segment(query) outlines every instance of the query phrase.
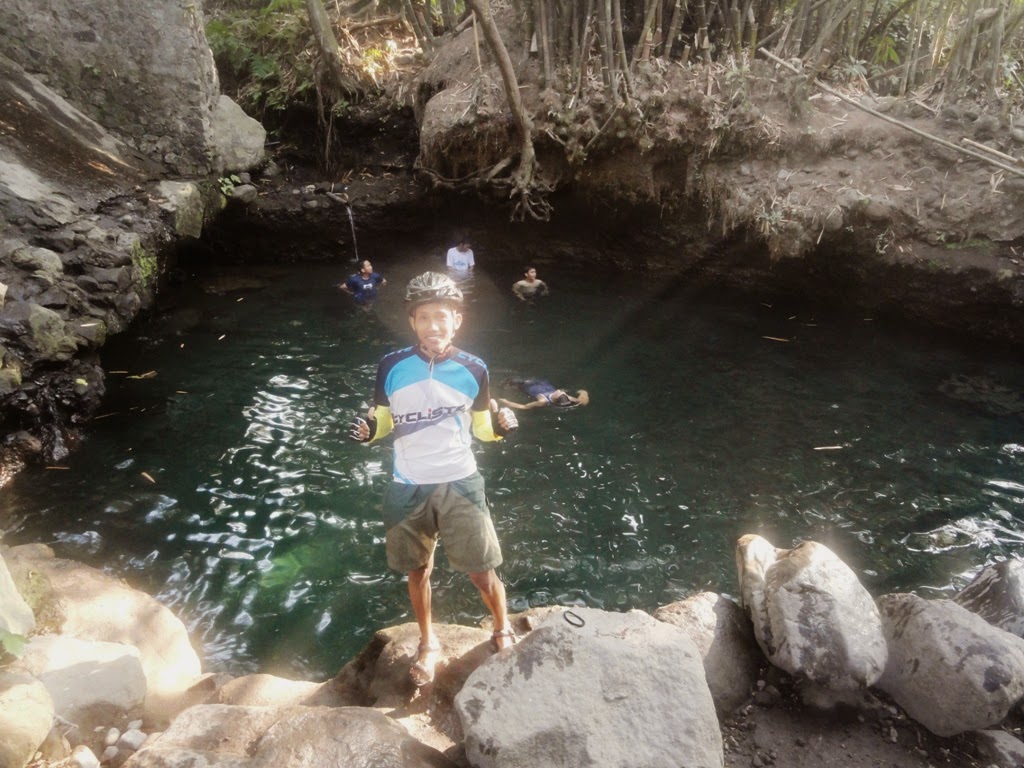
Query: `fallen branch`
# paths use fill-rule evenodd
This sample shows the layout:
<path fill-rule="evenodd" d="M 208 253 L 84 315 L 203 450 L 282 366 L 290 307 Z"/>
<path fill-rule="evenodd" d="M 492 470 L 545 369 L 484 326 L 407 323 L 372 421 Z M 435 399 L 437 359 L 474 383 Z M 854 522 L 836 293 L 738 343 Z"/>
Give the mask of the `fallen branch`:
<path fill-rule="evenodd" d="M 399 15 L 390 16 L 367 20 L 345 25 L 349 32 L 369 27 L 376 26 L 402 23 L 403 19 Z"/>
<path fill-rule="evenodd" d="M 999 161 L 993 157 L 955 144 L 928 133 L 864 105 L 853 99 L 846 96 L 815 78 L 812 82 L 816 87 L 857 108 L 882 120 L 905 129 L 917 135 L 962 154 L 970 156 L 1024 178 L 1024 169 L 1011 166 Z M 803 74 L 795 67 L 762 48 L 758 52 L 797 75 Z"/>
<path fill-rule="evenodd" d="M 972 140 L 968 138 L 962 138 L 962 143 L 979 149 L 1006 160 L 1017 165 L 1024 165 L 1024 160 L 1002 152 L 986 145 Z"/>

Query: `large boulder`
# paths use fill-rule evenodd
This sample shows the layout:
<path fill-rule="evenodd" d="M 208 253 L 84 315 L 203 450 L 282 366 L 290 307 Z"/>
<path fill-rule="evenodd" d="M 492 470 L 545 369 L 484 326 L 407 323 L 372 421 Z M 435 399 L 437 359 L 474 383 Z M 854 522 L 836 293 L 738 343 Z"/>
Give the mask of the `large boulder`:
<path fill-rule="evenodd" d="M 655 619 L 674 625 L 686 632 L 700 652 L 708 685 L 718 713 L 726 716 L 748 700 L 765 658 L 756 644 L 749 618 L 735 602 L 721 595 L 705 592 L 657 609 L 653 615 Z"/>
<path fill-rule="evenodd" d="M 414 740 L 403 727 L 383 714 L 370 709 L 357 707 L 249 707 L 218 705 L 201 705 L 184 710 L 164 733 L 138 752 L 125 764 L 125 768 L 174 768 L 187 765 L 211 768 L 385 768 L 455 768 L 453 764 L 439 752 Z"/>
<path fill-rule="evenodd" d="M 26 635 L 35 628 L 35 618 L 32 610 L 21 595 L 14 582 L 2 556 L 0 556 L 0 633 L 5 632 L 18 635 Z"/>
<path fill-rule="evenodd" d="M 246 706 L 288 706 L 305 704 L 321 690 L 321 684 L 312 682 L 291 680 L 268 674 L 253 674 L 231 680 L 217 689 L 215 695 L 216 703 Z"/>
<path fill-rule="evenodd" d="M 371 706 L 386 711 L 419 740 L 445 752 L 458 751 L 463 739 L 461 724 L 455 710 L 454 699 L 470 675 L 492 655 L 490 632 L 472 627 L 435 623 L 433 628 L 441 647 L 433 683 L 421 689 L 415 688 L 409 674 L 420 639 L 418 624 L 411 622 L 378 631 L 364 650 L 342 668 L 336 677 L 302 703 L 311 704 Z"/>
<path fill-rule="evenodd" d="M 43 6 L 34 0 L 7 0 L 0 5 L 0 51 L 30 72 L 44 72 L 48 83 L 70 102 L 107 128 L 127 137 L 143 152 L 185 175 L 209 172 L 210 126 L 219 91 L 219 84 L 211 51 L 205 36 L 202 7 L 191 0 L 157 0 L 145 3 L 123 0 L 84 4 L 70 0 L 48 0 Z"/>
<path fill-rule="evenodd" d="M 78 725 L 83 732 L 93 726 L 109 723 L 126 716 L 134 716 L 146 698 L 146 681 L 138 649 L 131 645 L 83 640 L 62 636 L 38 636 L 31 639 L 14 666 L 31 674 L 42 682 L 51 696 L 56 714 Z"/>
<path fill-rule="evenodd" d="M 211 140 L 216 157 L 219 173 L 225 173 L 247 171 L 261 165 L 265 159 L 265 151 L 266 131 L 262 124 L 245 113 L 240 106 L 229 97 L 222 94 L 219 98 L 213 115 Z"/>
<path fill-rule="evenodd" d="M 878 610 L 873 600 L 851 569 L 825 546 L 814 542 L 805 542 L 791 550 L 778 550 L 762 537 L 747 534 L 738 541 L 736 557 L 743 603 L 751 618 L 756 639 L 771 663 L 822 688 L 837 692 L 860 691 L 874 684 L 885 669 L 887 653 Z"/>
<path fill-rule="evenodd" d="M 145 715 L 150 722 L 165 722 L 184 705 L 187 691 L 200 675 L 200 660 L 189 640 L 187 630 L 181 621 L 155 599 L 95 569 L 76 562 L 57 558 L 47 546 L 27 545 L 6 550 L 5 558 L 17 585 L 27 585 L 21 593 L 32 597 L 37 618 L 50 632 L 80 639 L 132 645 L 138 649 L 147 684 Z"/>
<path fill-rule="evenodd" d="M 23 671 L 0 670 L 0 768 L 23 768 L 32 758 L 51 730 L 54 714 L 53 703 L 43 683 Z"/>
<path fill-rule="evenodd" d="M 937 735 L 947 737 L 971 730 L 984 729 L 1000 722 L 1024 694 L 1024 640 L 997 628 L 950 600 L 925 600 L 913 594 L 889 594 L 879 599 L 883 628 L 889 649 L 889 661 L 877 686 L 890 695 L 909 715 Z"/>
<path fill-rule="evenodd" d="M 956 603 L 980 616 L 992 624 L 1018 636 L 1024 638 L 1024 562 L 1011 558 L 983 568 L 965 588 L 953 598 Z"/>
<path fill-rule="evenodd" d="M 684 631 L 637 611 L 622 614 L 579 608 L 570 613 L 551 616 L 513 647 L 497 654 L 471 674 L 455 702 L 464 729 L 466 756 L 475 768 L 555 766 L 619 766 L 721 768 L 724 759 L 719 725 L 698 650 Z"/>

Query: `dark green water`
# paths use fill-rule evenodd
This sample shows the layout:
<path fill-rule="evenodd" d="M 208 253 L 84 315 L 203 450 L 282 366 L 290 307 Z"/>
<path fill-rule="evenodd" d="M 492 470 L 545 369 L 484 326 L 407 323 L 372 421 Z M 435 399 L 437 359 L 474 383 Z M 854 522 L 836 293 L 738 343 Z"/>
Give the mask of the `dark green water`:
<path fill-rule="evenodd" d="M 477 447 L 506 561 L 501 570 L 513 610 L 550 603 L 649 609 L 704 589 L 735 593 L 733 544 L 741 534 L 758 532 L 782 548 L 809 537 L 837 549 L 875 594 L 912 588 L 930 596 L 960 586 L 981 564 L 1022 552 L 1021 517 L 1024 512 L 1024 367 L 1011 355 L 888 330 L 878 322 L 705 295 L 693 285 L 654 283 L 629 276 L 592 276 L 541 269 L 554 294 L 539 307 L 522 307 L 507 292 L 516 274 L 478 274 L 470 285 L 466 324 L 456 343 L 488 361 L 496 391 L 509 375 L 543 376 L 564 387 L 590 389 L 592 406 L 567 412 L 527 412 L 513 441 Z M 4 494 L 6 542 L 50 541 L 60 555 L 93 563 L 153 593 L 176 610 L 202 644 L 209 666 L 237 673 L 257 669 L 311 677 L 331 675 L 381 627 L 410 619 L 404 580 L 386 570 L 378 508 L 389 477 L 390 451 L 347 442 L 345 424 L 367 404 L 378 358 L 412 339 L 398 298 L 406 278 L 430 265 L 412 258 L 380 267 L 391 281 L 377 307 L 364 313 L 333 287 L 351 265 L 248 270 L 264 287 L 212 295 L 191 284 L 173 312 L 111 345 L 104 362 L 112 373 L 104 411 L 64 469 L 25 471 Z M 474 623 L 486 614 L 467 578 L 447 571 L 443 558 L 435 576 L 435 615 L 438 621 Z"/>

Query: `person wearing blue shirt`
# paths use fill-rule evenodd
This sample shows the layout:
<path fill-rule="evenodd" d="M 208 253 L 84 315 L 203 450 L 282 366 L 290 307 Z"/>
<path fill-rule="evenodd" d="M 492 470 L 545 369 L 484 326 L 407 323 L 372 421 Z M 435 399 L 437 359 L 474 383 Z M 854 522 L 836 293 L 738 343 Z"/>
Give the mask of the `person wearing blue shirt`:
<path fill-rule="evenodd" d="M 359 304 L 369 303 L 375 300 L 377 296 L 377 288 L 386 284 L 386 279 L 378 273 L 374 272 L 371 261 L 367 259 L 360 262 L 360 271 L 352 275 L 343 283 L 339 285 L 340 289 L 352 295 Z"/>
<path fill-rule="evenodd" d="M 358 418 L 351 425 L 350 438 L 362 443 L 375 443 L 391 435 L 394 441 L 393 479 L 384 497 L 387 560 L 390 568 L 407 575 L 410 600 L 420 631 L 420 640 L 409 674 L 416 687 L 432 682 L 441 647 L 433 629 L 430 580 L 437 540 L 442 539 L 451 568 L 468 574 L 494 619 L 493 649 L 503 650 L 517 640 L 508 618 L 504 586 L 495 569 L 502 563 L 502 554 L 486 499 L 484 481 L 478 470 L 470 436 L 486 442 L 500 440 L 518 427 L 515 415 L 490 398 L 488 366 L 479 358 L 453 346 L 454 334 L 462 326 L 464 296 L 453 280 L 444 274 L 427 272 L 412 279 L 405 290 L 410 324 L 418 343 L 386 355 L 378 365 L 373 402 L 366 419 Z"/>

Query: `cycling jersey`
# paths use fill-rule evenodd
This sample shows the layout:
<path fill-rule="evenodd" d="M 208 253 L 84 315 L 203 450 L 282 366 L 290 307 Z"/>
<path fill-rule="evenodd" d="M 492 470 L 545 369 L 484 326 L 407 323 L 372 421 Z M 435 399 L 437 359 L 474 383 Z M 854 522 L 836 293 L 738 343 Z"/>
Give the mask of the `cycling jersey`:
<path fill-rule="evenodd" d="M 431 359 L 415 346 L 388 354 L 378 364 L 374 400 L 377 425 L 373 443 L 394 431 L 394 480 L 404 484 L 430 484 L 457 481 L 472 475 L 477 469 L 471 446 L 470 432 L 482 440 L 492 441 L 500 439 L 493 431 L 490 415 L 490 400 L 488 370 L 485 363 L 477 357 L 453 347 L 444 355 Z"/>

